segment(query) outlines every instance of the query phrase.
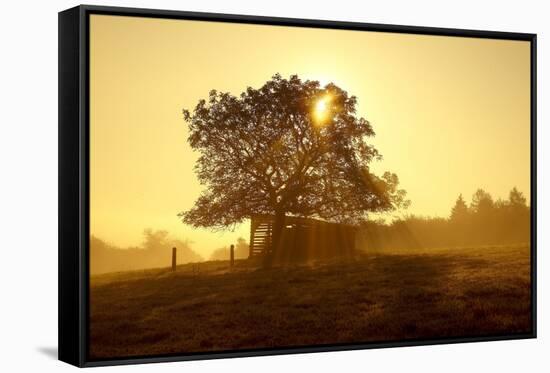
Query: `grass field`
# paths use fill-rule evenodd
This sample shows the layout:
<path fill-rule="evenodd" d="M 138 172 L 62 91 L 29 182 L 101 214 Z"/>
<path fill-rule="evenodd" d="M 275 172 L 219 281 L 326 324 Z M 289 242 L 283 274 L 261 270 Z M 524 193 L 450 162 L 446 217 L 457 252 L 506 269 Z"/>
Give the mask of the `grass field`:
<path fill-rule="evenodd" d="M 334 262 L 265 270 L 256 268 L 246 261 L 239 261 L 231 271 L 227 262 L 211 262 L 178 266 L 176 272 L 160 269 L 100 275 L 91 278 L 91 335 L 90 356 L 95 359 L 111 357 L 310 345 L 429 338 L 493 335 L 529 332 L 531 325 L 530 302 L 530 264 L 529 246 L 427 250 L 421 252 L 368 255 L 351 262 Z"/>

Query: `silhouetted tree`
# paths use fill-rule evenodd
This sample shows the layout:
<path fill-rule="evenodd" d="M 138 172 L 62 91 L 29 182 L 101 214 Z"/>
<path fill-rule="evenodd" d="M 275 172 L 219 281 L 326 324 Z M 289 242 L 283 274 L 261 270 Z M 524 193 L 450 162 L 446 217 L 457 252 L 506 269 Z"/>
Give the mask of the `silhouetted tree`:
<path fill-rule="evenodd" d="M 462 194 L 460 194 L 456 201 L 455 206 L 452 208 L 451 213 L 451 219 L 452 221 L 461 222 L 468 218 L 469 212 L 469 210 L 465 201 L 463 198 Z"/>
<path fill-rule="evenodd" d="M 90 239 L 90 270 L 91 274 L 95 274 L 116 271 L 123 271 L 157 267 L 168 267 L 171 263 L 172 246 L 177 248 L 177 260 L 178 264 L 182 264 L 190 262 L 198 262 L 204 259 L 191 248 L 192 241 L 188 240 L 181 240 L 170 237 L 169 232 L 163 230 L 155 231 L 151 229 L 144 229 L 144 238 L 142 246 L 126 247 L 117 247 L 97 237 L 92 235 Z"/>
<path fill-rule="evenodd" d="M 509 196 L 509 202 L 511 206 L 523 208 L 527 206 L 526 201 L 526 199 L 522 192 L 521 192 L 515 187 L 510 191 Z"/>
<path fill-rule="evenodd" d="M 241 237 L 239 237 L 235 246 L 234 259 L 246 259 L 249 255 L 249 247 L 245 239 Z M 222 247 L 215 250 L 210 256 L 210 260 L 229 260 L 230 256 L 230 250 L 228 246 Z"/>
<path fill-rule="evenodd" d="M 479 213 L 486 213 L 490 211 L 494 206 L 494 202 L 492 196 L 487 192 L 480 188 L 473 194 L 472 198 L 471 207 L 474 212 Z"/>
<path fill-rule="evenodd" d="M 238 259 L 243 259 L 248 257 L 249 255 L 249 246 L 244 238 L 240 237 L 237 239 L 237 243 L 235 247 L 235 258 Z"/>
<path fill-rule="evenodd" d="M 451 211 L 450 219 L 444 219 L 436 217 L 422 217 L 411 215 L 403 217 L 389 224 L 382 222 L 369 222 L 361 225 L 358 235 L 359 246 L 373 252 L 396 249 L 407 249 L 466 246 L 473 245 L 480 246 L 487 245 L 524 244 L 530 242 L 530 230 L 531 226 L 530 209 L 524 195 L 513 187 L 507 200 L 498 199 L 494 201 L 490 194 L 481 189 L 477 190 L 472 199 L 471 208 L 468 208 L 461 194 Z"/>
<path fill-rule="evenodd" d="M 169 233 L 165 230 L 159 230 L 155 231 L 150 228 L 146 228 L 143 232 L 144 238 L 143 245 L 142 245 L 144 249 L 157 250 L 155 249 L 165 248 L 171 244 L 166 242 L 168 238 Z"/>
<path fill-rule="evenodd" d="M 367 213 L 389 211 L 405 203 L 405 191 L 398 189 L 398 176 L 388 172 L 379 177 L 372 173 L 369 166 L 372 161 L 382 157 L 377 150 L 365 140 L 375 134 L 368 120 L 356 116 L 357 99 L 332 83 L 322 88 L 317 81 L 302 81 L 296 74 L 287 80 L 277 74 L 259 89 L 249 88 L 238 96 L 211 90 L 208 100 L 200 100 L 193 112 L 183 110 L 184 118 L 189 124 L 189 144 L 201 153 L 196 165 L 198 180 L 207 187 L 191 209 L 179 214 L 185 223 L 195 226 L 222 229 L 240 222 L 254 214 L 274 214 L 273 249 L 277 249 L 286 215 L 316 217 L 335 222 L 358 223 L 365 220 Z"/>

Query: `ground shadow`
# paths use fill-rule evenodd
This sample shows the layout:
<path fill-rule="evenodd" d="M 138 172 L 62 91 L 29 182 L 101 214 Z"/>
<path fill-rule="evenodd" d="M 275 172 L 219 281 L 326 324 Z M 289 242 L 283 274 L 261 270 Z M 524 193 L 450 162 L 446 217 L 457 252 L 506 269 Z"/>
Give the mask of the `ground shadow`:
<path fill-rule="evenodd" d="M 357 343 L 504 334 L 524 332 L 530 328 L 530 314 L 529 251 L 510 248 L 476 251 L 458 249 L 435 254 L 374 255 L 347 261 L 331 261 L 299 266 L 278 267 L 267 270 L 239 268 L 228 270 L 225 262 L 211 262 L 200 275 L 193 275 L 182 268 L 179 272 L 159 275 L 153 270 L 149 275 L 130 273 L 115 281 L 101 283 L 91 287 L 91 354 L 98 358 L 180 352 L 212 351 L 348 343 Z"/>

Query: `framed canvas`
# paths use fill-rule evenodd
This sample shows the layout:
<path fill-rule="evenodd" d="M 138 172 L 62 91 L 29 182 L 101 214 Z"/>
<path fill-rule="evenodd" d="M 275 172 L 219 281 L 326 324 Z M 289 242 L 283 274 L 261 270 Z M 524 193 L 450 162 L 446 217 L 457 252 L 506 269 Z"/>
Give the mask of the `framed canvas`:
<path fill-rule="evenodd" d="M 59 13 L 59 360 L 79 366 L 90 366 L 531 338 L 536 336 L 536 43 L 535 34 L 403 26 L 95 6 L 79 6 Z"/>

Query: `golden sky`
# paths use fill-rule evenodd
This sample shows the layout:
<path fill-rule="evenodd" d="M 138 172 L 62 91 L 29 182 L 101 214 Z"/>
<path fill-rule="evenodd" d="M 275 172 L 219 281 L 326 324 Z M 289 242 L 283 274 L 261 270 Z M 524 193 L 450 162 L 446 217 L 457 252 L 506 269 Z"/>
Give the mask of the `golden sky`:
<path fill-rule="evenodd" d="M 377 135 L 372 141 L 385 158 L 373 166 L 377 173 L 387 170 L 397 173 L 412 202 L 406 213 L 447 216 L 458 194 L 462 192 L 468 201 L 478 186 L 503 199 L 514 185 L 528 196 L 530 179 L 530 49 L 529 42 L 271 26 L 98 15 L 92 15 L 90 21 L 90 185 L 91 233 L 119 246 L 139 245 L 144 228 L 167 229 L 174 237 L 192 240 L 194 250 L 206 257 L 216 248 L 233 243 L 240 235 L 248 240 L 248 224 L 239 225 L 234 232 L 213 233 L 205 229 L 193 229 L 178 221 L 177 213 L 191 207 L 201 190 L 192 168 L 198 156 L 187 144 L 187 125 L 180 114 L 183 108 L 191 109 L 213 89 L 239 94 L 248 86 L 259 87 L 277 72 L 286 77 L 292 74 L 326 83 L 333 82 L 358 98 L 358 114 L 371 122 Z"/>

